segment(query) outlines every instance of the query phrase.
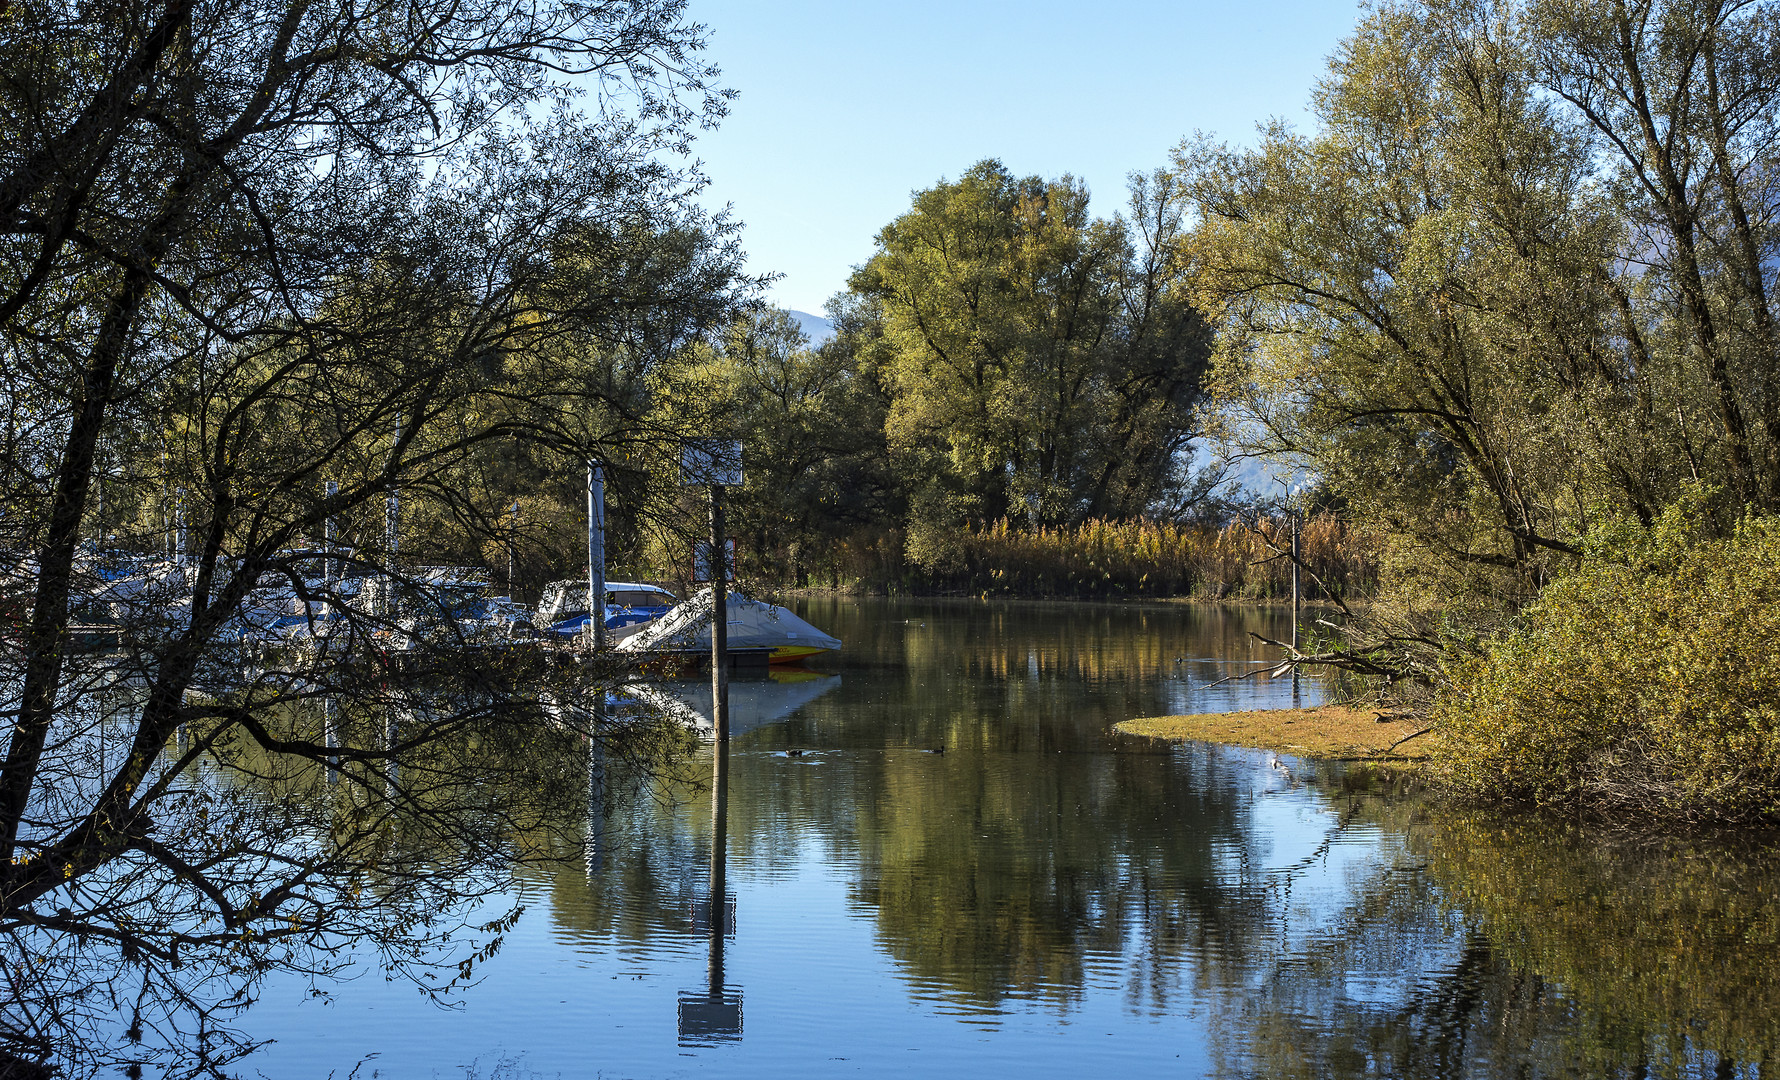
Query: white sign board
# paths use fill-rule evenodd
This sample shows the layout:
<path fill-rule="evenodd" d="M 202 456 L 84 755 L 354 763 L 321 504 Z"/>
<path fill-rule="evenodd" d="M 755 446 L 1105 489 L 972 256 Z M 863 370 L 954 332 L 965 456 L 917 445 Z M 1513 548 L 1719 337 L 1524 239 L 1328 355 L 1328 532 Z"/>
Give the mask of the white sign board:
<path fill-rule="evenodd" d="M 689 485 L 739 486 L 743 483 L 742 464 L 742 448 L 739 440 L 712 439 L 688 440 L 683 450 L 682 461 L 682 483 Z"/>

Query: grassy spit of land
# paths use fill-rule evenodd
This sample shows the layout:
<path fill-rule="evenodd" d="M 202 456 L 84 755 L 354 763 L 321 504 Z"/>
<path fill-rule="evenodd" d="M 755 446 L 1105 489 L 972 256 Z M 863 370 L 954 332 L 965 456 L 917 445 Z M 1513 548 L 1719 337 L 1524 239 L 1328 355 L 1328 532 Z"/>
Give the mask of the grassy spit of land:
<path fill-rule="evenodd" d="M 1261 748 L 1311 758 L 1376 761 L 1408 764 L 1425 760 L 1428 754 L 1426 737 L 1405 739 L 1421 729 L 1417 724 L 1376 710 L 1326 704 L 1315 708 L 1268 710 L 1138 718 L 1115 725 L 1120 733 L 1177 741 L 1202 741 Z"/>

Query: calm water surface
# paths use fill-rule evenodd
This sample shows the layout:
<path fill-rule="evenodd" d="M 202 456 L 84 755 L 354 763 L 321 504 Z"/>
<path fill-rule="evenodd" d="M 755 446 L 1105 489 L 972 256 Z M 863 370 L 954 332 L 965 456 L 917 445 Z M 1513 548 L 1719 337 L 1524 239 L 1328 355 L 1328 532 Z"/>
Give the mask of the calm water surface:
<path fill-rule="evenodd" d="M 712 803 L 709 791 L 650 791 L 608 766 L 592 855 L 524 878 L 526 914 L 482 982 L 448 1010 L 374 971 L 340 986 L 272 985 L 247 1025 L 275 1043 L 247 1063 L 268 1077 L 345 1075 L 404 1077 L 993 1075 L 1048 1076 L 1780 1076 L 1780 874 L 1770 850 L 1702 842 L 1603 839 L 1579 830 L 1441 811 L 1342 770 L 1228 747 L 1171 747 L 1112 735 L 1113 723 L 1135 716 L 1317 703 L 1319 684 L 1258 679 L 1207 687 L 1270 656 L 1246 635 L 1290 633 L 1280 612 L 1177 606 L 815 600 L 798 611 L 848 644 L 814 673 L 736 685 L 725 857 L 728 902 L 712 910 Z M 708 686 L 667 686 L 692 708 L 708 710 Z"/>

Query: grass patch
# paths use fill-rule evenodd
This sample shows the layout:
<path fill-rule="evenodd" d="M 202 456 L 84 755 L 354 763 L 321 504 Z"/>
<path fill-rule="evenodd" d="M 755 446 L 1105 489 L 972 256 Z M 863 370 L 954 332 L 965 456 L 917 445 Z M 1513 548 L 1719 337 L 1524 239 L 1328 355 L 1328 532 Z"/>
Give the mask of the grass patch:
<path fill-rule="evenodd" d="M 1428 757 L 1426 735 L 1389 750 L 1393 743 L 1420 729 L 1415 723 L 1389 718 L 1380 720 L 1378 711 L 1327 704 L 1317 708 L 1251 711 L 1140 718 L 1117 723 L 1116 730 L 1122 733 L 1176 741 L 1201 741 L 1260 748 L 1312 758 L 1418 761 Z"/>

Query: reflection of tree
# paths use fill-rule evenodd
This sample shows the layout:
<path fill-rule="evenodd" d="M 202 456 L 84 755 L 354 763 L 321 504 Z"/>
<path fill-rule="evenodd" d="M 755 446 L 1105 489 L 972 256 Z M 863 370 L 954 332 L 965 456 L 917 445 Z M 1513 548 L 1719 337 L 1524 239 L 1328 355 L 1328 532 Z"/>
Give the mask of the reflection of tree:
<path fill-rule="evenodd" d="M 391 684 L 382 703 L 294 697 L 232 724 L 198 710 L 148 771 L 169 790 L 159 797 L 155 836 L 185 838 L 177 850 L 163 840 L 143 853 L 189 869 L 190 877 L 172 886 L 134 860 L 118 860 L 67 885 L 68 904 L 36 925 L 10 925 L 0 961 L 10 1037 L 22 1046 L 32 1031 L 60 1031 L 78 1045 L 43 1039 L 42 1053 L 62 1053 L 80 1076 L 103 1051 L 177 1075 L 221 1067 L 252 1044 L 236 1026 L 269 972 L 294 972 L 321 978 L 372 962 L 413 978 L 424 991 L 446 998 L 457 978 L 474 980 L 515 916 L 509 895 L 514 866 L 548 853 L 580 829 L 576 795 L 584 789 L 586 732 L 511 714 L 512 689 L 441 684 L 431 693 Z M 82 705 L 98 711 L 66 718 L 94 768 L 89 786 L 125 751 L 145 689 L 90 696 Z M 636 769 L 679 753 L 686 737 L 679 728 L 639 721 L 598 732 L 612 755 Z M 74 904 L 111 915 L 119 929 L 111 934 Z M 294 743 L 328 747 L 328 755 L 285 752 Z M 77 801 L 86 794 L 73 784 L 57 796 Z"/>
<path fill-rule="evenodd" d="M 1437 813 L 1411 828 L 1402 855 L 1413 867 L 1380 865 L 1352 885 L 1347 906 L 1326 922 L 1342 932 L 1312 937 L 1280 962 L 1275 974 L 1223 1018 L 1231 1031 L 1223 1074 L 1275 1077 L 1355 1077 L 1744 1075 L 1752 1062 L 1767 1076 L 1780 1038 L 1780 982 L 1765 959 L 1773 950 L 1780 921 L 1771 901 L 1774 855 L 1685 840 L 1614 842 L 1546 823 Z M 1402 818 L 1400 805 L 1374 804 L 1380 811 Z"/>
<path fill-rule="evenodd" d="M 939 758 L 916 754 L 888 754 L 853 777 L 851 812 L 859 839 L 863 875 L 854 895 L 874 909 L 883 943 L 914 979 L 974 1005 L 992 1006 L 1008 995 L 1067 1000 L 1078 996 L 1090 958 L 1121 955 L 1132 942 L 1143 941 L 1151 964 L 1179 958 L 1186 944 L 1201 947 L 1215 940 L 1236 948 L 1256 925 L 1256 894 L 1217 888 L 1221 846 L 1243 843 L 1241 811 L 1178 770 L 1127 769 L 1119 756 L 1084 760 L 1079 767 L 1028 773 L 1017 758 L 966 751 Z"/>
<path fill-rule="evenodd" d="M 608 937 L 643 944 L 664 931 L 688 931 L 701 870 L 708 860 L 708 806 L 685 785 L 669 791 L 652 782 L 658 778 L 622 765 L 608 765 L 604 817 L 606 858 L 597 872 L 588 874 L 574 858 L 576 846 L 562 837 L 553 838 L 555 859 L 542 859 L 524 874 L 547 883 L 552 897 L 552 914 L 559 933 L 580 944 Z"/>
<path fill-rule="evenodd" d="M 1143 708 L 1142 688 L 1171 670 L 1174 655 L 1241 654 L 1258 613 L 1163 612 L 1110 605 L 1069 605 L 1075 618 L 1031 617 L 1032 606 L 814 603 L 802 613 L 848 642 L 848 660 L 907 682 L 849 710 L 846 724 L 813 732 L 809 711 L 739 739 L 730 837 L 731 853 L 756 872 L 792 867 L 813 835 L 842 863 L 861 867 L 853 899 L 875 914 L 882 943 L 913 981 L 970 1008 L 992 1008 L 1010 995 L 1066 1003 L 1078 996 L 1088 967 L 1118 960 L 1134 1007 L 1163 1007 L 1177 991 L 1188 955 L 1230 959 L 1229 969 L 1200 965 L 1197 979 L 1239 982 L 1274 899 L 1249 871 L 1261 858 L 1245 801 L 1231 796 L 1249 783 L 1223 755 L 1206 751 L 1181 764 L 1161 762 L 1145 745 L 1109 753 L 1103 720 L 1079 715 L 1075 687 L 1092 686 L 1113 712 Z M 667 927 L 684 927 L 706 833 L 698 800 L 668 803 L 635 792 L 614 798 L 606 822 L 611 860 L 591 883 L 566 868 L 555 871 L 556 915 L 582 933 L 643 942 Z M 786 767 L 785 759 L 752 751 L 779 743 L 825 747 L 819 766 Z M 1172 639 L 1157 626 L 1183 628 Z"/>
<path fill-rule="evenodd" d="M 1033 605 L 900 605 L 895 624 L 872 618 L 884 609 L 823 604 L 806 613 L 866 655 L 896 664 L 909 682 L 884 710 L 823 739 L 845 739 L 852 751 L 826 759 L 820 780 L 801 773 L 745 776 L 747 791 L 771 782 L 787 785 L 775 814 L 825 824 L 825 842 L 862 867 L 854 898 L 874 911 L 883 944 L 913 980 L 971 1007 L 993 1007 L 1009 995 L 1067 1002 L 1080 994 L 1086 966 L 1123 956 L 1132 999 L 1165 1003 L 1185 953 L 1239 956 L 1261 925 L 1262 892 L 1229 886 L 1231 853 L 1253 848 L 1245 803 L 1230 797 L 1218 755 L 1202 755 L 1187 768 L 1162 767 L 1147 753 L 1107 753 L 1104 724 L 1082 721 L 1072 689 L 1085 685 L 1139 709 L 1139 688 L 1171 668 L 1173 656 L 1214 648 L 1242 656 L 1244 616 L 1161 615 L 1138 608 L 1067 605 L 1068 618 L 1034 617 Z M 737 800 L 737 843 L 756 843 L 776 830 L 748 800 Z M 1157 630 L 1187 624 L 1177 639 Z"/>
<path fill-rule="evenodd" d="M 1539 827 L 1513 820 L 1470 815 L 1441 820 L 1424 834 L 1430 877 L 1451 899 L 1475 914 L 1504 964 L 1561 987 L 1565 1012 L 1593 1018 L 1565 1038 L 1575 1058 L 1616 1069 L 1635 1069 L 1644 1059 L 1698 1060 L 1702 1052 L 1722 1061 L 1762 1062 L 1764 1076 L 1780 1044 L 1780 978 L 1772 961 L 1780 942 L 1780 909 L 1775 896 L 1780 853 L 1705 840 L 1663 839 L 1603 840 L 1579 828 Z"/>

